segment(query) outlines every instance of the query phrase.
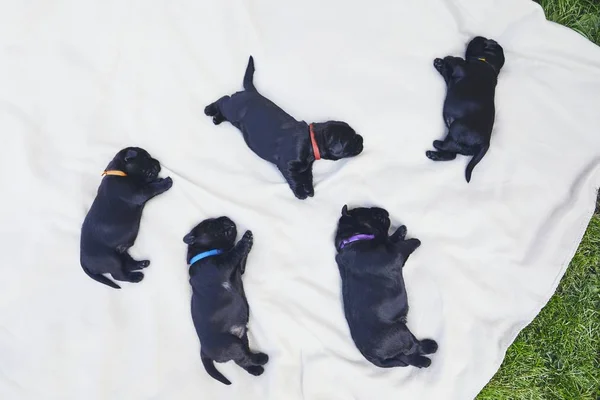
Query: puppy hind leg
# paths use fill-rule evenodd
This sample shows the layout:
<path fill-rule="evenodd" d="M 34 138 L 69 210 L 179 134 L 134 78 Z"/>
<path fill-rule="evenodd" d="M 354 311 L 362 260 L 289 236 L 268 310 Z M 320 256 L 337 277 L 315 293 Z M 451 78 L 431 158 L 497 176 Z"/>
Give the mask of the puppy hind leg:
<path fill-rule="evenodd" d="M 218 102 L 219 101 L 216 101 L 206 106 L 204 110 L 205 115 L 209 116 L 211 117 L 216 115 L 219 113 Z"/>
<path fill-rule="evenodd" d="M 122 274 L 112 274 L 113 278 L 116 280 L 124 281 L 133 283 L 137 283 L 143 280 L 144 276 L 143 272 L 139 272 L 135 271 L 137 272 L 125 272 Z"/>
<path fill-rule="evenodd" d="M 220 109 L 219 104 L 220 103 L 230 98 L 227 96 L 223 96 L 223 97 L 205 107 L 204 112 L 207 116 L 213 117 L 213 124 L 217 125 L 226 120 Z"/>
<path fill-rule="evenodd" d="M 449 152 L 443 151 L 426 151 L 426 156 L 430 159 L 434 161 L 447 161 L 454 160 L 456 157 L 456 153 Z"/>
<path fill-rule="evenodd" d="M 431 364 L 431 360 L 427 357 L 420 355 L 410 355 L 412 356 L 407 356 L 407 360 L 409 364 L 419 368 L 426 368 L 430 366 Z"/>
<path fill-rule="evenodd" d="M 433 147 L 437 150 L 443 152 L 448 152 L 457 153 L 461 151 L 461 146 L 459 145 L 451 139 L 450 134 L 444 141 L 436 140 L 433 143 Z"/>
<path fill-rule="evenodd" d="M 127 271 L 134 271 L 143 269 L 149 266 L 150 265 L 150 261 L 149 260 L 145 260 L 139 261 L 134 259 L 126 252 L 122 254 L 122 259 L 124 267 Z"/>
<path fill-rule="evenodd" d="M 129 272 L 126 268 L 126 264 L 123 258 L 122 254 L 114 252 L 102 260 L 102 265 L 104 270 L 100 273 L 110 273 L 115 280 L 131 282 L 138 282 L 143 279 L 143 275 L 141 272 L 137 273 Z"/>
<path fill-rule="evenodd" d="M 252 375 L 257 376 L 261 375 L 264 371 L 264 368 L 257 363 L 254 354 L 240 342 L 237 342 L 233 351 L 233 359 L 236 364 L 245 370 Z"/>
<path fill-rule="evenodd" d="M 135 283 L 139 282 L 144 278 L 144 274 L 141 272 L 135 272 L 128 270 L 126 265 L 121 259 L 120 268 L 111 272 L 111 274 L 115 280 Z"/>
<path fill-rule="evenodd" d="M 410 365 L 409 361 L 405 355 L 401 354 L 392 358 L 389 358 L 375 362 L 375 366 L 376 365 L 382 368 L 386 368 L 403 367 Z"/>
<path fill-rule="evenodd" d="M 424 339 L 419 342 L 419 352 L 422 354 L 432 354 L 436 352 L 438 348 L 438 343 L 431 339 Z"/>
<path fill-rule="evenodd" d="M 264 365 L 268 362 L 269 358 L 267 354 L 260 352 L 252 352 L 249 347 L 249 342 L 247 334 L 247 330 L 242 337 L 241 339 L 243 345 L 251 355 L 251 358 L 254 363 L 258 365 Z"/>

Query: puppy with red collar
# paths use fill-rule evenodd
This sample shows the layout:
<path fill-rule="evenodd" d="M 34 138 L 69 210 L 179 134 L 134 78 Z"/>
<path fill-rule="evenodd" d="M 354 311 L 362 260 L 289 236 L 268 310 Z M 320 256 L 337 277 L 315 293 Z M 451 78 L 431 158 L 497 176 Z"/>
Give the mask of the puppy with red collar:
<path fill-rule="evenodd" d="M 243 83 L 245 90 L 223 97 L 206 107 L 204 111 L 207 116 L 211 116 L 215 125 L 227 120 L 242 132 L 247 145 L 260 157 L 276 165 L 279 169 L 297 198 L 305 199 L 314 195 L 312 168 L 313 162 L 320 159 L 337 160 L 358 155 L 363 151 L 363 138 L 359 135 L 345 122 L 335 121 L 308 124 L 303 121 L 297 121 L 274 103 L 259 93 L 253 83 L 254 65 L 252 56 L 250 57 Z"/>

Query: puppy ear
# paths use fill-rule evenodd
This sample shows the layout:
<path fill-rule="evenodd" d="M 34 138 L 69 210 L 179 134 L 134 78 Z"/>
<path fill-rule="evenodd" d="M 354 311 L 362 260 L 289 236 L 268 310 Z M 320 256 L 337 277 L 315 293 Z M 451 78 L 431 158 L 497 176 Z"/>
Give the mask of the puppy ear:
<path fill-rule="evenodd" d="M 344 205 L 342 209 L 342 216 L 349 216 L 347 205 Z"/>
<path fill-rule="evenodd" d="M 132 159 L 137 156 L 138 152 L 136 150 L 132 149 L 128 149 L 125 155 L 124 160 L 126 162 L 130 161 Z"/>
<path fill-rule="evenodd" d="M 189 245 L 193 244 L 195 240 L 195 236 L 191 233 L 189 233 L 184 236 L 183 241 L 184 243 Z"/>

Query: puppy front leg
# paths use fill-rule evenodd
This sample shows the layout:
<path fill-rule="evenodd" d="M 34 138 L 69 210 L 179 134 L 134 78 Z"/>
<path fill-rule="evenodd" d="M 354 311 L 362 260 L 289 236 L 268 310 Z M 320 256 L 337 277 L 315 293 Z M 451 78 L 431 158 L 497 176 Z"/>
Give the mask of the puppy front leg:
<path fill-rule="evenodd" d="M 421 241 L 415 238 L 411 238 L 413 239 L 403 240 L 400 244 L 401 253 L 407 258 L 421 245 Z"/>
<path fill-rule="evenodd" d="M 242 262 L 248 255 L 253 245 L 253 236 L 252 232 L 248 230 L 244 234 L 242 238 L 234 247 L 229 253 L 228 262 L 232 263 L 233 266 L 236 266 Z"/>
<path fill-rule="evenodd" d="M 291 161 L 287 165 L 278 167 L 280 170 L 294 194 L 297 198 L 303 200 L 310 196 L 314 196 L 314 191 L 312 183 L 312 171 L 309 165 L 295 161 Z"/>
<path fill-rule="evenodd" d="M 396 229 L 396 231 L 390 236 L 390 240 L 395 243 L 402 241 L 405 237 L 407 232 L 407 229 L 405 225 L 403 225 Z"/>
<path fill-rule="evenodd" d="M 171 188 L 173 183 L 171 178 L 168 177 L 163 179 L 162 178 L 150 183 L 145 186 L 137 193 L 133 197 L 133 201 L 135 204 L 142 205 L 152 198 L 167 191 L 167 190 Z"/>
<path fill-rule="evenodd" d="M 442 75 L 447 85 L 451 83 L 453 77 L 457 71 L 454 70 L 464 65 L 465 60 L 461 58 L 457 57 L 448 56 L 443 59 L 437 57 L 434 61 L 434 66 L 438 72 Z"/>
<path fill-rule="evenodd" d="M 314 196 L 314 190 L 313 179 L 312 168 L 308 166 L 308 169 L 299 175 L 298 180 L 303 184 L 305 192 L 309 198 Z"/>

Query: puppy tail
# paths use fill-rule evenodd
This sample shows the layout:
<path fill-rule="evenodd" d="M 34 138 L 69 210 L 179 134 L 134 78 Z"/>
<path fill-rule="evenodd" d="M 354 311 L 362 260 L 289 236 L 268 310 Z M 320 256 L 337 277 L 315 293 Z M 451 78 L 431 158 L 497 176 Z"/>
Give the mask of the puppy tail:
<path fill-rule="evenodd" d="M 248 91 L 257 91 L 253 83 L 253 76 L 255 71 L 253 57 L 251 56 L 250 55 L 246 71 L 244 76 L 243 85 L 244 89 Z"/>
<path fill-rule="evenodd" d="M 104 284 L 108 286 L 116 289 L 120 289 L 121 287 L 103 275 L 101 274 L 95 274 L 90 271 L 84 266 L 82 266 L 82 267 L 84 271 L 88 276 L 96 281 Z"/>
<path fill-rule="evenodd" d="M 478 163 L 483 159 L 489 148 L 489 145 L 483 145 L 477 154 L 475 154 L 468 164 L 466 170 L 465 174 L 466 180 L 468 183 L 470 182 L 473 170 Z"/>
<path fill-rule="evenodd" d="M 226 378 L 215 368 L 213 360 L 208 357 L 201 351 L 201 359 L 206 371 L 211 377 L 220 382 L 226 385 L 230 385 L 232 383 Z"/>

